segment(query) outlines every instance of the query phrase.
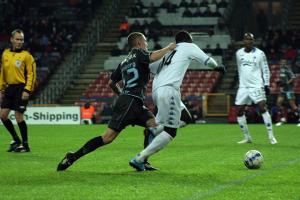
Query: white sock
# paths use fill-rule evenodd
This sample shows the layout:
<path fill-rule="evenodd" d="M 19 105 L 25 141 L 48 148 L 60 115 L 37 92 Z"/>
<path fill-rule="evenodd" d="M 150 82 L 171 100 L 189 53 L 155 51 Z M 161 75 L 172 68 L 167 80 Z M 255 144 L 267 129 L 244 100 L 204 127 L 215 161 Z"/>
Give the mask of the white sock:
<path fill-rule="evenodd" d="M 273 138 L 275 136 L 273 135 L 272 122 L 271 117 L 268 111 L 264 112 L 266 113 L 262 113 L 263 120 L 265 125 L 266 126 L 269 138 Z"/>
<path fill-rule="evenodd" d="M 245 139 L 250 140 L 251 140 L 251 138 L 248 128 L 246 119 L 245 115 L 241 116 L 238 116 L 237 119 L 239 125 L 244 135 Z"/>
<path fill-rule="evenodd" d="M 162 125 L 158 125 L 155 127 L 150 127 L 149 130 L 156 136 L 164 130 L 164 126 Z"/>
<path fill-rule="evenodd" d="M 164 131 L 162 132 L 154 138 L 152 142 L 143 150 L 137 155 L 136 160 L 139 162 L 144 162 L 145 159 L 157 152 L 164 148 L 173 138 L 166 132 Z"/>
<path fill-rule="evenodd" d="M 181 128 L 187 125 L 187 123 L 183 121 L 180 120 L 179 125 L 180 129 Z"/>

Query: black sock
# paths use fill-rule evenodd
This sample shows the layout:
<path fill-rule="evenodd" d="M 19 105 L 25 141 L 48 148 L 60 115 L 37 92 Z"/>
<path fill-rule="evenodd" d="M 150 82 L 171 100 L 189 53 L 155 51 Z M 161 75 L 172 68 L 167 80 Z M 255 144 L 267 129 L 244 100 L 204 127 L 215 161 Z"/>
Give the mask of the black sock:
<path fill-rule="evenodd" d="M 1 119 L 2 122 L 11 135 L 14 141 L 20 143 L 21 143 L 20 139 L 17 134 L 12 123 L 10 119 L 5 120 Z"/>
<path fill-rule="evenodd" d="M 145 128 L 144 133 L 144 150 L 149 144 L 149 134 Z"/>
<path fill-rule="evenodd" d="M 27 125 L 25 121 L 21 121 L 23 122 L 19 122 L 18 124 L 22 139 L 23 144 L 24 143 L 28 143 L 28 136 L 27 129 Z"/>
<path fill-rule="evenodd" d="M 85 155 L 95 150 L 101 146 L 105 145 L 104 144 L 103 141 L 102 136 L 97 136 L 99 137 L 96 137 L 88 141 L 84 146 L 74 153 L 75 158 L 76 160 Z"/>

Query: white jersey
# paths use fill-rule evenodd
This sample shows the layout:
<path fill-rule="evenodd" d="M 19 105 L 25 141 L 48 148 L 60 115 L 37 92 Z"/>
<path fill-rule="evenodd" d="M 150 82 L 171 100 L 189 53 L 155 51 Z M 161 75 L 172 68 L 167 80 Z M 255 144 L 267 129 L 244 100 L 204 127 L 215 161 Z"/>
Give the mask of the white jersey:
<path fill-rule="evenodd" d="M 236 52 L 236 56 L 239 78 L 239 87 L 242 88 L 261 88 L 265 86 L 269 86 L 270 78 L 270 73 L 266 57 L 263 51 L 255 47 L 251 52 L 246 52 L 244 47 L 240 49 Z"/>
<path fill-rule="evenodd" d="M 158 88 L 164 86 L 171 86 L 179 90 L 188 67 L 192 60 L 196 60 L 200 63 L 213 68 L 218 66 L 217 65 L 216 61 L 203 52 L 198 46 L 192 43 L 188 43 L 182 42 L 183 43 L 178 43 L 176 48 L 165 55 L 162 59 L 151 64 L 150 67 L 151 72 L 155 74 L 153 82 L 152 90 L 154 91 Z"/>

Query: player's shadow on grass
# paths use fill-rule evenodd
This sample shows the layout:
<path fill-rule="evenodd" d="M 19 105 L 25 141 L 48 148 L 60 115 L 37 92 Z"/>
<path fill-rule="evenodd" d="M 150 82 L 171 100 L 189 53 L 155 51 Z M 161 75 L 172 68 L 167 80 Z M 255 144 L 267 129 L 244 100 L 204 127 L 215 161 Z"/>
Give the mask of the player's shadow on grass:
<path fill-rule="evenodd" d="M 17 180 L 10 180 L 0 181 L 0 184 L 11 186 L 42 186 L 49 185 L 47 186 L 55 185 L 53 186 L 66 185 L 76 185 L 81 184 L 97 186 L 102 186 L 116 184 L 120 182 L 124 184 L 132 184 L 132 182 L 139 184 L 146 185 L 150 183 L 164 183 L 169 184 L 180 183 L 185 182 L 192 185 L 199 184 L 206 184 L 209 182 L 218 182 L 219 179 L 213 174 L 206 173 L 200 174 L 183 174 L 168 172 L 137 172 L 133 171 L 113 172 L 105 172 L 83 171 L 67 171 L 65 172 L 56 172 L 40 175 L 32 176 Z"/>

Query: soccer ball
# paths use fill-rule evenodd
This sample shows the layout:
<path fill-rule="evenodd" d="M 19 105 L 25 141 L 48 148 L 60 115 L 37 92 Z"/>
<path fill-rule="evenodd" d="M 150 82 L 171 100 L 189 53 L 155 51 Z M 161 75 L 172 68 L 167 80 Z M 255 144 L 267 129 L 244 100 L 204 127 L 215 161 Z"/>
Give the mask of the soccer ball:
<path fill-rule="evenodd" d="M 244 162 L 245 166 L 249 169 L 259 169 L 261 166 L 263 162 L 263 157 L 261 153 L 259 151 L 255 150 L 249 150 L 245 155 Z"/>

